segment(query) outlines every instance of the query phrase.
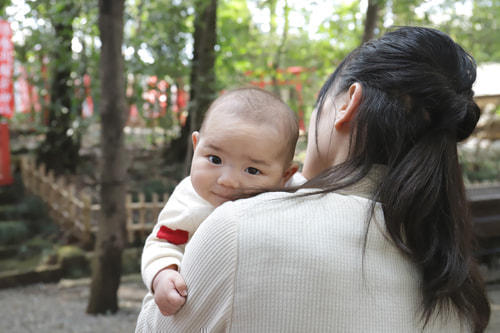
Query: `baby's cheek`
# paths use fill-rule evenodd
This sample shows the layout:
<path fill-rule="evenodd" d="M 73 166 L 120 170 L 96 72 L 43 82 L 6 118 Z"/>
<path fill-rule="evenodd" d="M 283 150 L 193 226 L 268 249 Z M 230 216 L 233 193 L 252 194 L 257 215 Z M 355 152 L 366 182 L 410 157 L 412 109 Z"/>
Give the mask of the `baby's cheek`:
<path fill-rule="evenodd" d="M 283 182 L 283 178 L 281 176 L 277 176 L 275 177 L 271 177 L 262 182 L 259 186 L 261 188 L 270 188 L 274 187 L 281 186 Z"/>

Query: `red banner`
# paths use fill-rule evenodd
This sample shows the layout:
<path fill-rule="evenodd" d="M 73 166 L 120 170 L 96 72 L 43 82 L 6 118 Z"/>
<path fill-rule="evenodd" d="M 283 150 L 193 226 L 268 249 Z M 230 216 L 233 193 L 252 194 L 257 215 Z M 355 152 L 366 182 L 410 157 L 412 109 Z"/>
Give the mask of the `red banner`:
<path fill-rule="evenodd" d="M 8 124 L 4 122 L 0 122 L 0 186 L 13 184 L 13 179 L 11 173 L 10 162 L 11 164 L 10 157 L 9 132 Z"/>
<path fill-rule="evenodd" d="M 13 115 L 14 106 L 13 89 L 14 48 L 12 40 L 12 31 L 10 25 L 10 23 L 4 20 L 0 20 L 0 115 L 9 118 Z"/>

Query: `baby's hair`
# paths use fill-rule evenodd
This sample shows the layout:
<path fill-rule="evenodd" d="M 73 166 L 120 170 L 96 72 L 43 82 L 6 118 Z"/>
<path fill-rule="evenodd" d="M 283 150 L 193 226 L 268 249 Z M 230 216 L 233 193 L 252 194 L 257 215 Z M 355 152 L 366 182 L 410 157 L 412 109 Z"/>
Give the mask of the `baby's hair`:
<path fill-rule="evenodd" d="M 241 118 L 246 121 L 275 126 L 283 136 L 286 144 L 286 149 L 285 153 L 287 164 L 293 160 L 295 149 L 299 134 L 299 129 L 297 119 L 292 109 L 277 96 L 263 89 L 255 87 L 244 87 L 225 92 L 215 100 L 211 104 L 206 113 L 200 131 L 202 134 L 207 120 L 213 112 L 222 112 L 228 115 L 234 115 Z"/>

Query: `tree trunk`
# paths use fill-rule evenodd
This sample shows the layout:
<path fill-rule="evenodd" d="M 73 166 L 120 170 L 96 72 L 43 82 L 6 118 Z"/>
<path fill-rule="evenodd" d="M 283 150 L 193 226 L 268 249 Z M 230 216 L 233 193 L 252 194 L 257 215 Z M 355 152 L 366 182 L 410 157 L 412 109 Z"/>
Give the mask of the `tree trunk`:
<path fill-rule="evenodd" d="M 204 114 L 212 101 L 216 98 L 217 92 L 215 73 L 214 69 L 215 59 L 215 53 L 214 49 L 216 42 L 216 22 L 217 0 L 197 0 L 195 5 L 196 7 L 196 15 L 194 25 L 194 44 L 191 74 L 191 82 L 190 99 L 188 109 L 188 118 L 185 127 L 182 129 L 180 138 L 171 142 L 171 145 L 164 156 L 167 163 L 174 161 L 180 162 L 184 160 L 185 164 L 184 175 L 189 174 L 192 154 L 191 132 L 200 128 Z"/>
<path fill-rule="evenodd" d="M 287 37 L 289 21 L 288 20 L 288 15 L 289 11 L 288 2 L 285 0 L 284 12 L 285 12 L 284 18 L 285 22 L 282 36 L 274 57 L 271 64 L 271 72 L 272 90 L 275 95 L 280 96 L 280 88 L 278 80 L 279 75 L 278 71 L 280 68 L 282 55 L 285 50 L 286 41 Z M 273 39 L 278 39 L 277 26 L 276 18 L 278 17 L 277 12 L 277 0 L 271 0 L 261 4 L 268 6 L 270 11 L 270 37 Z"/>
<path fill-rule="evenodd" d="M 125 104 L 125 84 L 121 49 L 123 38 L 123 26 L 124 0 L 99 0 L 99 26 L 102 45 L 100 63 L 101 95 L 101 146 L 102 150 L 101 171 L 101 211 L 94 255 L 91 287 L 87 310 L 89 314 L 115 313 L 118 309 L 118 302 L 117 293 L 120 282 L 122 266 L 122 252 L 126 242 L 125 179 L 126 169 L 125 165 L 124 126 L 127 116 Z"/>
<path fill-rule="evenodd" d="M 379 7 L 378 0 L 369 0 L 366 15 L 365 28 L 362 42 L 364 43 L 365 42 L 374 38 L 374 33 L 378 19 L 378 15 Z"/>
<path fill-rule="evenodd" d="M 67 83 L 71 78 L 72 48 L 73 29 L 72 25 L 73 19 L 76 14 L 72 4 L 68 3 L 63 5 L 52 20 L 58 47 L 53 53 L 51 58 L 52 78 L 50 89 L 50 102 L 48 120 L 48 131 L 46 134 L 46 138 L 37 149 L 37 158 L 38 162 L 44 163 L 48 169 L 53 170 L 57 176 L 66 172 L 75 173 L 78 165 L 78 161 L 80 144 L 80 139 L 77 134 L 68 135 L 68 131 L 71 127 L 72 117 L 79 116 L 72 114 L 72 89 Z"/>

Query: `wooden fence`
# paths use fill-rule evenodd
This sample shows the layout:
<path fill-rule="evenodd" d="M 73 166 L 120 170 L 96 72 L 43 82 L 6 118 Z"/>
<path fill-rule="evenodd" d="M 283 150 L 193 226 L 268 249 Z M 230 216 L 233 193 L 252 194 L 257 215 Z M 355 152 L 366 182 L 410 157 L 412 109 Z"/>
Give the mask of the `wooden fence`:
<path fill-rule="evenodd" d="M 67 183 L 63 177 L 55 177 L 51 170 L 47 171 L 44 164 L 37 166 L 32 158 L 21 158 L 21 172 L 24 185 L 29 191 L 38 196 L 47 204 L 49 215 L 63 230 L 69 232 L 77 237 L 85 244 L 89 244 L 98 228 L 99 213 L 101 208 L 100 203 L 93 203 L 90 193 L 90 189 L 76 190 L 75 185 Z M 164 193 L 160 201 L 159 194 L 152 193 L 152 201 L 146 202 L 144 193 L 138 193 L 138 201 L 133 201 L 132 194 L 128 193 L 126 197 L 125 207 L 126 211 L 126 227 L 129 243 L 134 242 L 137 236 L 144 238 L 153 228 L 160 212 L 168 198 L 168 194 Z"/>

